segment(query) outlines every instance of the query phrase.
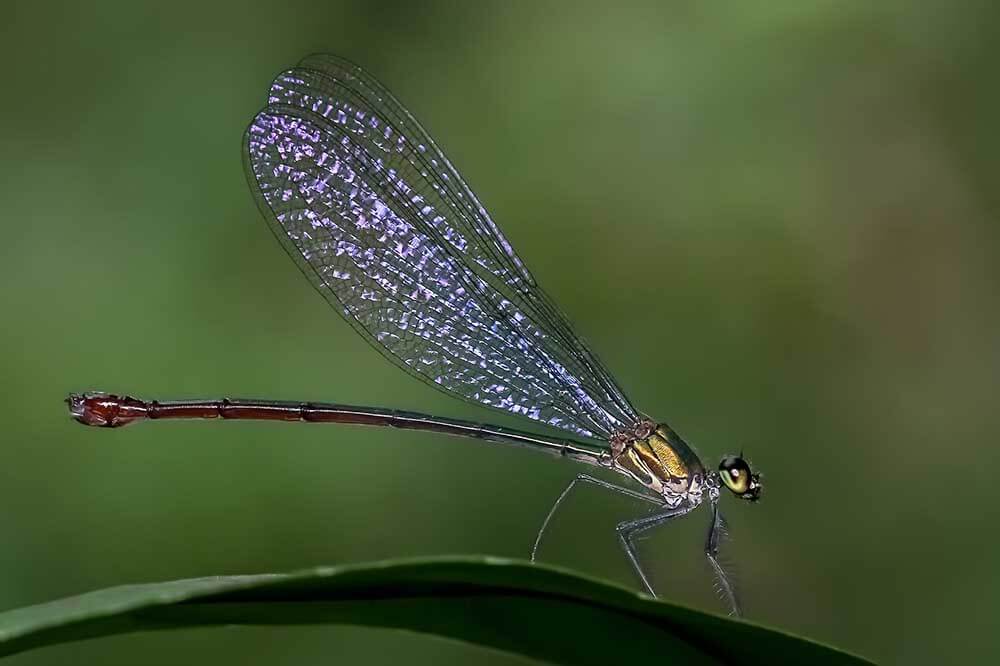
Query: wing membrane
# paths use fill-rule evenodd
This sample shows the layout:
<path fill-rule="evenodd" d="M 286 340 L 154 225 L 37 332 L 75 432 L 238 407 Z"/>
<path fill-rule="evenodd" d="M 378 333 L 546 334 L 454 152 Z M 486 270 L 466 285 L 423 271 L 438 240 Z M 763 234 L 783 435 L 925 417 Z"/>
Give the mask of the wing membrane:
<path fill-rule="evenodd" d="M 266 108 L 256 116 L 246 133 L 246 169 L 251 186 L 273 231 L 313 284 L 361 334 L 398 365 L 424 381 L 465 399 L 524 416 L 580 435 L 601 438 L 639 419 L 612 379 L 544 293 L 460 175 L 406 109 L 374 79 L 351 64 L 331 56 L 313 56 L 274 79 Z"/>

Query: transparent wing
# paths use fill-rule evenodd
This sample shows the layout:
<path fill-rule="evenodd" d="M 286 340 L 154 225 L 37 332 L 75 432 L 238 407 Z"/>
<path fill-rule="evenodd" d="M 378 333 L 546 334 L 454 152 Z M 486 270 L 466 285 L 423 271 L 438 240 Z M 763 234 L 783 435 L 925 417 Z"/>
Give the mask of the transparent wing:
<path fill-rule="evenodd" d="M 382 353 L 415 376 L 464 399 L 517 414 L 585 436 L 604 438 L 640 419 L 611 378 L 537 284 L 477 199 L 432 140 L 392 95 L 356 66 L 331 56 L 313 56 L 274 79 L 266 108 L 256 116 L 246 133 L 246 169 L 251 186 L 275 234 L 317 289 Z"/>
<path fill-rule="evenodd" d="M 297 68 L 304 73 L 311 71 L 324 75 L 313 81 L 321 92 L 332 79 L 338 85 L 332 92 L 347 91 L 355 95 L 356 108 L 367 109 L 391 125 L 419 151 L 410 163 L 419 168 L 440 196 L 452 208 L 454 225 L 471 242 L 461 251 L 477 272 L 532 318 L 560 346 L 552 352 L 569 367 L 579 364 L 581 379 L 588 389 L 604 397 L 607 405 L 620 419 L 633 423 L 639 418 L 636 412 L 598 358 L 574 332 L 563 314 L 539 286 L 481 203 L 433 140 L 413 116 L 380 82 L 357 66 L 337 56 L 319 54 L 306 57 Z"/>

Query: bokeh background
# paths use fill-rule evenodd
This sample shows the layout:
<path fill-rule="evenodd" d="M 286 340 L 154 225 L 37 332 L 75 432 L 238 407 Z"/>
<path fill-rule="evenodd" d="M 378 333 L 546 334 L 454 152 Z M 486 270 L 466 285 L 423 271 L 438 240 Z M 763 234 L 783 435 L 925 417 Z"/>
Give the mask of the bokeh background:
<path fill-rule="evenodd" d="M 734 560 L 750 618 L 891 663 L 985 663 L 998 658 L 997 500 L 1000 243 L 998 228 L 998 4 L 986 2 L 661 2 L 612 10 L 607 3 L 133 2 L 15 2 L 0 23 L 3 81 L 0 111 L 0 376 L 0 608 L 11 608 L 114 584 L 213 574 L 262 572 L 403 556 L 465 552 L 525 557 L 542 516 L 578 467 L 531 453 L 418 433 L 257 423 L 160 423 L 114 431 L 86 430 L 69 421 L 61 399 L 71 390 L 101 388 L 160 398 L 233 395 L 384 405 L 481 420 L 493 415 L 428 389 L 384 361 L 326 306 L 274 241 L 248 193 L 241 167 L 241 135 L 274 74 L 312 51 L 334 51 L 366 66 L 412 108 L 476 190 L 534 271 L 642 409 L 667 420 L 710 461 L 741 448 L 766 475 L 766 498 L 757 506 L 727 501 Z M 336 663 L 377 664 L 518 664 L 521 660 L 419 635 L 322 627 L 206 630 L 123 637 L 46 649 L 14 658 L 12 664 Z M 637 508 L 591 488 L 564 508 L 542 558 L 632 585 L 611 528 Z M 708 514 L 700 512 L 642 544 L 666 598 L 720 612 L 700 550 Z"/>

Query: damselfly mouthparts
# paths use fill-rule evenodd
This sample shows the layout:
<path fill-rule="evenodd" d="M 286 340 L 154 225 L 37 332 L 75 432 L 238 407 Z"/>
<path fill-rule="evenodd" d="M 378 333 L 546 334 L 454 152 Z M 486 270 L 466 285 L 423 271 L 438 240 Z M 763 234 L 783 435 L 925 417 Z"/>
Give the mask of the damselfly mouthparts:
<path fill-rule="evenodd" d="M 532 560 L 554 512 L 578 482 L 588 482 L 656 505 L 649 515 L 617 525 L 618 538 L 644 589 L 656 595 L 640 563 L 634 541 L 637 535 L 691 511 L 707 499 L 712 513 L 704 550 L 732 613 L 741 609 L 729 577 L 717 559 L 723 523 L 717 506 L 722 486 L 745 500 L 758 500 L 761 482 L 740 456 L 725 456 L 716 471 L 707 470 L 693 450 L 666 424 L 654 422 L 636 410 L 599 359 L 573 330 L 565 316 L 542 289 L 466 183 L 411 113 L 377 80 L 353 64 L 332 55 L 314 55 L 276 77 L 265 105 L 245 132 L 244 162 L 249 184 L 276 237 L 316 289 L 372 345 L 409 374 L 456 397 L 517 415 L 565 433 L 559 437 L 403 411 L 333 404 L 242 400 L 150 401 L 98 392 L 69 396 L 70 413 L 85 425 L 115 427 L 143 419 L 180 418 L 256 419 L 393 426 L 521 445 L 618 472 L 635 484 L 633 489 L 580 473 L 561 494 L 543 522 L 532 550 Z"/>

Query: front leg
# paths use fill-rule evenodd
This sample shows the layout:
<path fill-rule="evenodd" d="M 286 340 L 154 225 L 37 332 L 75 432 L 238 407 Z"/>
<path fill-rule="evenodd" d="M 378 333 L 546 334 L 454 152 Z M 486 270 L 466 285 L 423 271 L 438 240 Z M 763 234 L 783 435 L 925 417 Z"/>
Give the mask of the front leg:
<path fill-rule="evenodd" d="M 736 617 L 742 617 L 742 609 L 735 589 L 728 574 L 718 560 L 720 542 L 724 529 L 724 522 L 718 507 L 718 501 L 714 500 L 711 504 L 712 512 L 712 517 L 705 545 L 705 553 L 714 572 L 721 591 L 730 608 L 730 614 Z"/>

